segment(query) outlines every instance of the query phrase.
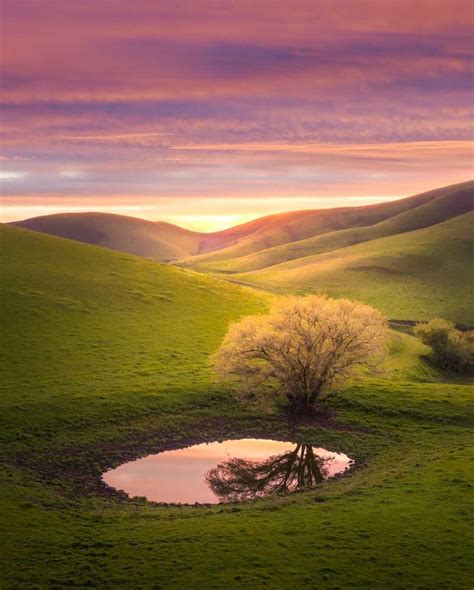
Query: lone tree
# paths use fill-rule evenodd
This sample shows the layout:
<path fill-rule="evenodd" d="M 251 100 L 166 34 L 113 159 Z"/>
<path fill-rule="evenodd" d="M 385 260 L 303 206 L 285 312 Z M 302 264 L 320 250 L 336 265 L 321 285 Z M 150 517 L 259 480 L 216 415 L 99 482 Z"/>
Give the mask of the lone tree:
<path fill-rule="evenodd" d="M 285 297 L 274 305 L 268 315 L 248 317 L 231 325 L 219 349 L 213 358 L 214 368 L 221 379 L 235 382 L 244 398 L 251 399 L 282 395 L 296 411 L 310 412 L 324 393 L 345 380 L 359 367 L 376 368 L 384 358 L 386 351 L 387 322 L 380 312 L 369 306 L 345 299 L 337 300 L 321 296 Z"/>

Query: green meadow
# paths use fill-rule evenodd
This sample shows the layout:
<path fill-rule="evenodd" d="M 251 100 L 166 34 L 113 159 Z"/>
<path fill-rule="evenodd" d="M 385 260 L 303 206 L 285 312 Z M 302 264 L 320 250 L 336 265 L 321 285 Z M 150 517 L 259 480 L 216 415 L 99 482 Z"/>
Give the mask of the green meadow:
<path fill-rule="evenodd" d="M 326 419 L 290 420 L 280 407 L 271 412 L 244 407 L 235 400 L 228 389 L 215 383 L 207 360 L 219 344 L 231 320 L 264 312 L 275 295 L 203 274 L 19 228 L 1 226 L 2 377 L 1 382 L 2 454 L 0 588 L 21 590 L 78 588 L 145 589 L 218 588 L 337 589 L 471 589 L 474 581 L 472 520 L 474 499 L 474 392 L 471 384 L 436 370 L 426 358 L 428 350 L 407 332 L 391 333 L 390 358 L 377 377 L 363 375 L 325 400 Z M 151 449 L 215 440 L 238 435 L 298 440 L 346 453 L 357 461 L 350 473 L 305 493 L 267 498 L 237 505 L 197 506 L 164 506 L 108 493 L 100 483 L 101 472 L 128 459 L 147 454 Z M 295 270 L 303 279 L 280 281 L 278 272 L 264 278 L 235 276 L 240 280 L 275 290 L 298 292 L 323 285 L 332 294 L 354 295 L 349 284 L 357 280 L 361 298 L 380 307 L 393 318 L 418 319 L 437 313 L 466 324 L 473 320 L 458 274 L 470 251 L 462 233 L 471 219 L 465 215 L 403 236 L 403 244 L 390 236 L 346 248 L 317 275 L 312 274 L 312 263 Z M 396 274 L 400 250 L 411 265 L 401 281 L 397 300 L 387 286 Z M 441 267 L 430 268 L 437 256 Z"/>

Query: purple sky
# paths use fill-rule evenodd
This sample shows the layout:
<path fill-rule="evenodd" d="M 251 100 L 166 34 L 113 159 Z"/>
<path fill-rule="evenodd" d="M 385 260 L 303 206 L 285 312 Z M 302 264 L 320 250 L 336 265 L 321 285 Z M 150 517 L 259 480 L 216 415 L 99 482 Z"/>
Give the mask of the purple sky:
<path fill-rule="evenodd" d="M 464 0 L 343 0 L 271 0 L 142 1 L 90 0 L 67 2 L 56 0 L 2 0 L 2 59 L 0 177 L 3 198 L 2 219 L 9 220 L 60 211 L 102 210 L 166 220 L 201 229 L 214 229 L 272 212 L 375 202 L 469 179 L 472 175 L 472 4 Z"/>

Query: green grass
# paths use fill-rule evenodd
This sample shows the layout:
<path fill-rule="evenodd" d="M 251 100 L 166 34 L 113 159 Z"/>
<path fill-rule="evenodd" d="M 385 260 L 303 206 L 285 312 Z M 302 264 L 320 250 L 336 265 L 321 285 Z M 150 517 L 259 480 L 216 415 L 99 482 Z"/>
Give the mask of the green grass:
<path fill-rule="evenodd" d="M 3 483 L 0 494 L 2 541 L 0 583 L 1 589 L 128 588 L 253 588 L 468 589 L 472 587 L 474 538 L 469 519 L 472 515 L 474 397 L 471 386 L 450 383 L 422 360 L 427 349 L 407 334 L 394 334 L 385 375 L 351 384 L 326 401 L 345 428 L 327 428 L 317 422 L 288 423 L 280 412 L 269 415 L 244 408 L 213 383 L 207 361 L 233 319 L 266 310 L 267 296 L 217 280 L 94 247 L 2 226 L 2 352 L 4 356 L 1 399 Z M 292 435 L 319 446 L 344 451 L 358 460 L 359 470 L 308 493 L 272 498 L 237 506 L 195 507 L 160 507 L 138 500 L 122 502 L 82 486 L 127 453 L 129 458 L 144 452 L 147 442 L 159 445 L 167 441 L 210 440 L 227 432 Z"/>
<path fill-rule="evenodd" d="M 234 274 L 231 280 L 284 293 L 303 293 L 322 291 L 336 297 L 348 297 L 360 300 L 379 308 L 391 318 L 421 320 L 438 316 L 469 325 L 474 325 L 474 315 L 471 303 L 473 293 L 472 288 L 474 276 L 472 262 L 474 247 L 472 233 L 474 213 L 470 212 L 439 224 L 403 234 L 373 240 L 322 254 L 301 258 L 250 273 Z"/>
<path fill-rule="evenodd" d="M 6 337 L 2 339 L 2 389 L 3 419 L 12 420 L 9 432 L 18 438 L 21 428 L 29 432 L 36 428 L 44 434 L 52 423 L 51 431 L 70 414 L 71 426 L 78 420 L 78 426 L 102 413 L 107 416 L 117 407 L 122 415 L 143 410 L 137 402 L 142 395 L 150 407 L 157 392 L 180 390 L 198 390 L 208 386 L 211 374 L 207 364 L 209 352 L 217 347 L 230 321 L 257 311 L 263 307 L 264 299 L 245 288 L 237 289 L 225 282 L 99 248 L 2 225 L 1 230 L 2 262 L 2 327 Z M 18 423 L 16 419 L 26 414 L 39 418 Z M 61 412 L 55 410 L 55 403 L 61 404 Z"/>

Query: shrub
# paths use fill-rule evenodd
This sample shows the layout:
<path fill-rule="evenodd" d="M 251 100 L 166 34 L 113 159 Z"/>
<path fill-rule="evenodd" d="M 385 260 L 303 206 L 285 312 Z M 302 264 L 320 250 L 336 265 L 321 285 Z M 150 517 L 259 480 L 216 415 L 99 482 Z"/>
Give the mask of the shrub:
<path fill-rule="evenodd" d="M 431 347 L 433 362 L 442 369 L 462 374 L 472 374 L 474 367 L 474 331 L 463 332 L 456 329 L 453 323 L 440 318 L 436 318 L 424 324 L 418 324 L 415 328 L 415 333 L 421 340 L 425 344 Z"/>

